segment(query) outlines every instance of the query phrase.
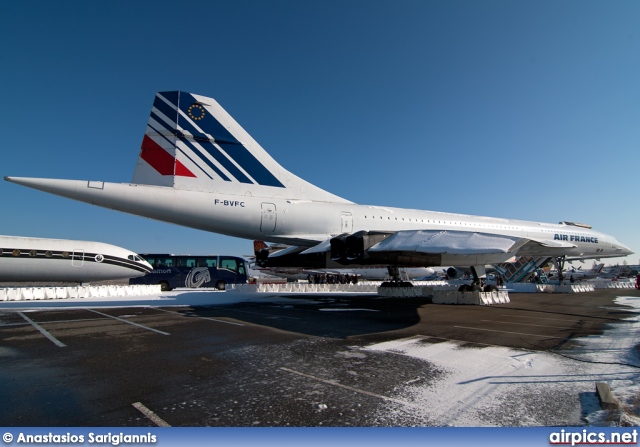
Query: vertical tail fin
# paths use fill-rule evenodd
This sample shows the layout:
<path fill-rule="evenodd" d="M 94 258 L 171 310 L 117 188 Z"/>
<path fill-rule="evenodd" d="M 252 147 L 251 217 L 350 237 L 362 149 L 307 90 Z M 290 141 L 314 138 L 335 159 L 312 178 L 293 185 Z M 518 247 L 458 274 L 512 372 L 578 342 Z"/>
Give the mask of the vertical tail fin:
<path fill-rule="evenodd" d="M 345 200 L 314 186 L 290 173 L 281 166 L 213 99 L 180 91 L 156 93 L 133 178 L 133 183 L 137 183 L 207 191 L 220 190 L 270 197 L 277 194 L 286 198 L 346 202 Z"/>

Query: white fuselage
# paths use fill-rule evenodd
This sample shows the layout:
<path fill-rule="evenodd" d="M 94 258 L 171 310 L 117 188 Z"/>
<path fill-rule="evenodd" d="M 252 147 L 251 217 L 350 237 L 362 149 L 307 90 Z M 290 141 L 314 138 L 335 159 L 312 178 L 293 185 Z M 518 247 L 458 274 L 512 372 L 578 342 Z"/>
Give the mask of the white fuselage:
<path fill-rule="evenodd" d="M 311 247 L 331 237 L 360 230 L 375 231 L 425 230 L 478 232 L 488 234 L 497 234 L 549 242 L 551 247 L 542 246 L 531 252 L 519 252 L 518 256 L 565 256 L 569 258 L 595 258 L 623 256 L 631 252 L 613 237 L 590 229 L 571 225 L 546 223 L 388 207 L 360 205 L 345 201 L 337 203 L 288 199 L 276 197 L 258 197 L 228 192 L 205 192 L 158 186 L 49 179 L 8 178 L 11 181 L 52 193 L 101 206 L 150 218 L 235 237 Z M 485 257 L 472 260 L 444 254 L 438 265 L 466 266 L 502 262 L 499 258 Z M 554 242 L 565 244 L 561 249 Z"/>
<path fill-rule="evenodd" d="M 27 281 L 40 282 L 87 282 L 103 280 L 122 279 L 141 276 L 153 270 L 146 261 L 130 251 L 120 247 L 99 242 L 8 236 L 0 236 L 0 281 L 9 282 L 23 282 Z"/>

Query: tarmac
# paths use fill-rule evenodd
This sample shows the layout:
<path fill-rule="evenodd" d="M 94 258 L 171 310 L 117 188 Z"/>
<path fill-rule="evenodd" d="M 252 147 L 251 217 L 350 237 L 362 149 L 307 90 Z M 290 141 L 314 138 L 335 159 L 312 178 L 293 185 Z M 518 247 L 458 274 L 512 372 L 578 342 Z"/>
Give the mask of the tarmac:
<path fill-rule="evenodd" d="M 185 298 L 173 306 L 164 297 L 142 304 L 137 300 L 86 302 L 68 308 L 59 303 L 5 303 L 0 308 L 0 426 L 8 426 L 180 426 L 266 427 L 373 426 L 535 426 L 588 424 L 587 413 L 594 411 L 595 381 L 609 380 L 615 392 L 615 380 L 636 381 L 636 365 L 586 371 L 584 363 L 573 359 L 584 349 L 583 340 L 601 335 L 639 313 L 633 308 L 615 303 L 617 296 L 640 298 L 640 290 L 602 290 L 576 294 L 509 294 L 511 303 L 487 306 L 433 304 L 428 298 L 381 298 L 371 294 L 248 294 L 207 291 L 175 291 L 164 296 Z"/>

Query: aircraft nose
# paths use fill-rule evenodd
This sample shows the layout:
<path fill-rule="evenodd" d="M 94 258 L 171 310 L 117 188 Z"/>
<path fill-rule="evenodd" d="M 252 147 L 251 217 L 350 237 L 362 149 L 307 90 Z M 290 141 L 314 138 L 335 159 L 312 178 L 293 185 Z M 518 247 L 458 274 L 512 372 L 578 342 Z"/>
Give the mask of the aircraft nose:
<path fill-rule="evenodd" d="M 625 256 L 630 255 L 635 253 L 630 249 L 622 244 L 618 243 L 617 244 L 613 244 L 616 251 L 620 252 L 620 256 Z"/>

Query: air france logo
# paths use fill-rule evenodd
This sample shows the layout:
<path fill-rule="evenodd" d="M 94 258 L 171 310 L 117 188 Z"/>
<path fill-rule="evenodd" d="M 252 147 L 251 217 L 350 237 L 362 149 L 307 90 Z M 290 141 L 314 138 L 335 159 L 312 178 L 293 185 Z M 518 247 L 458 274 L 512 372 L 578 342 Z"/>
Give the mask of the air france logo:
<path fill-rule="evenodd" d="M 191 105 L 190 105 L 187 112 L 188 112 L 189 117 L 195 121 L 198 121 L 204 118 L 205 114 L 205 110 L 204 108 L 201 104 L 195 103 Z"/>
<path fill-rule="evenodd" d="M 568 235 L 566 234 L 559 234 L 555 233 L 554 236 L 554 240 L 577 242 L 591 243 L 598 244 L 598 238 L 589 236 Z"/>

